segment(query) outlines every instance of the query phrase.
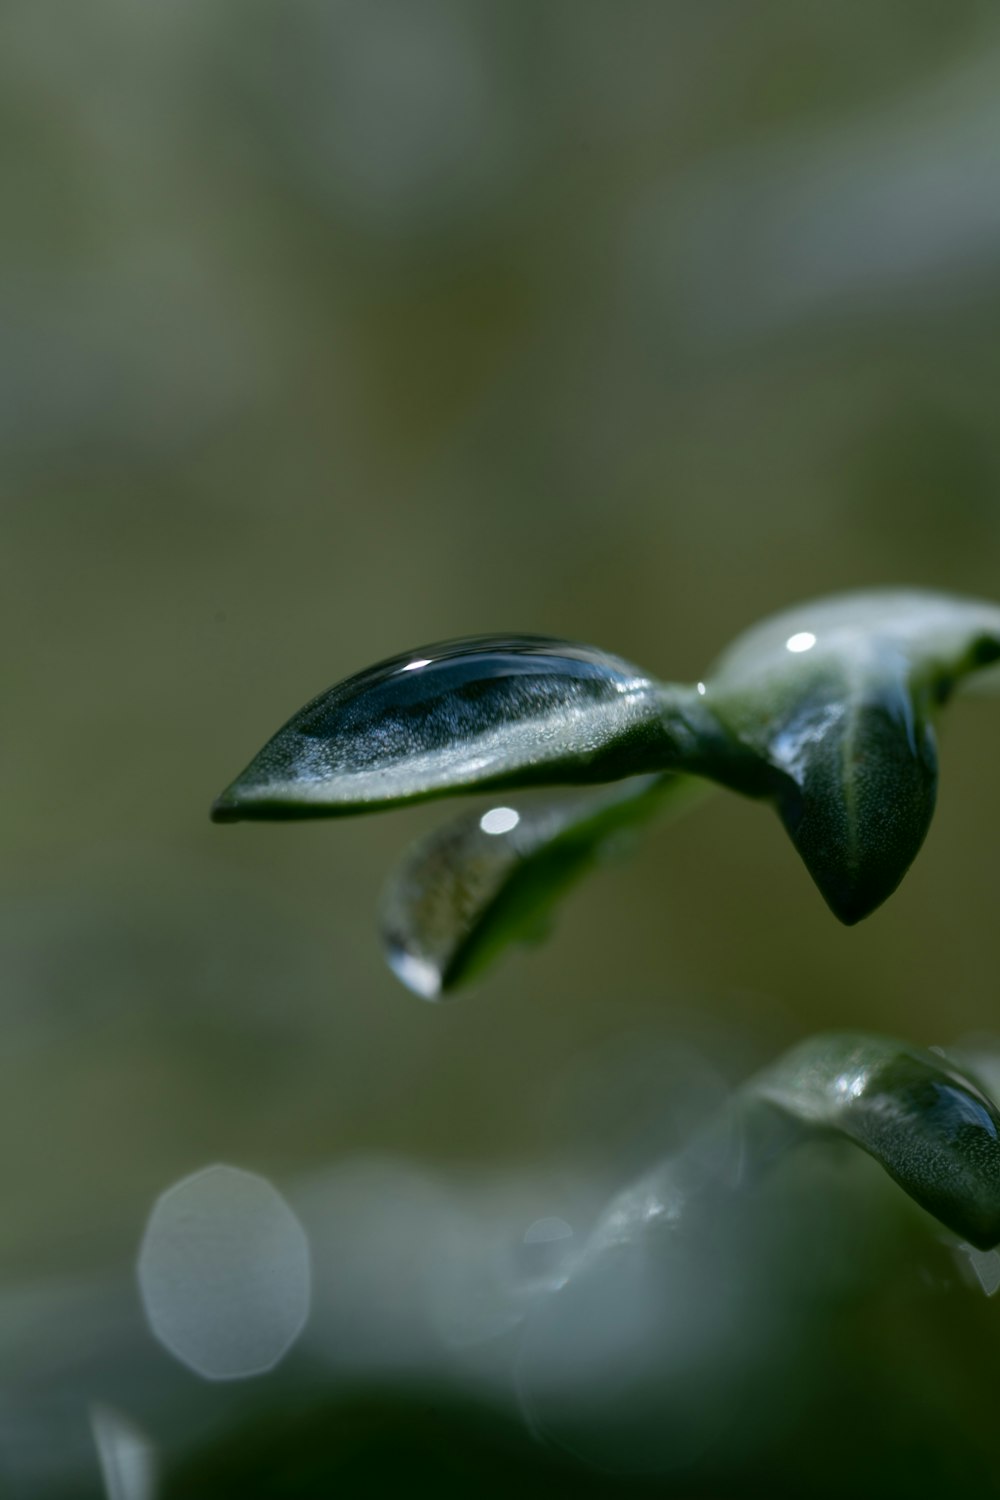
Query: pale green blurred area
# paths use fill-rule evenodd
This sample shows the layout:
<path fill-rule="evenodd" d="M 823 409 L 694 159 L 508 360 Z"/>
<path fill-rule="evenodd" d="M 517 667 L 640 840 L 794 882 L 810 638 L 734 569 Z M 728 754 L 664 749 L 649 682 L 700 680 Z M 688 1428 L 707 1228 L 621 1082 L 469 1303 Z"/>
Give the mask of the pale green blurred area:
<path fill-rule="evenodd" d="M 939 814 L 921 857 L 892 902 L 857 930 L 838 928 L 769 811 L 722 794 L 575 894 L 545 947 L 512 956 L 452 1007 L 427 1007 L 400 988 L 380 962 L 373 913 L 381 881 L 402 847 L 447 808 L 315 825 L 212 827 L 209 801 L 306 698 L 382 656 L 446 637 L 502 629 L 593 641 L 669 679 L 694 680 L 739 629 L 792 601 L 853 587 L 900 582 L 1000 598 L 1000 15 L 985 2 L 853 4 L 622 0 L 8 0 L 0 17 L 2 585 L 6 663 L 4 938 L 0 1262 L 11 1279 L 130 1263 L 155 1195 L 207 1161 L 228 1160 L 285 1182 L 364 1149 L 444 1162 L 540 1165 L 569 1159 L 613 1174 L 670 1143 L 657 1121 L 657 1079 L 633 1059 L 694 1035 L 733 1079 L 805 1031 L 854 1025 L 936 1044 L 995 1028 L 1000 703 L 957 702 L 943 725 Z"/>

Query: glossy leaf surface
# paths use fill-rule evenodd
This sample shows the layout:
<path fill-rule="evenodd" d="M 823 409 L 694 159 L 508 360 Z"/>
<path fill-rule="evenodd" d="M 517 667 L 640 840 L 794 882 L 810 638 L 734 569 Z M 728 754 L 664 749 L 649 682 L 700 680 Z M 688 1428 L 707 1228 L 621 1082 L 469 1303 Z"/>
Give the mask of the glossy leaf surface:
<path fill-rule="evenodd" d="M 939 1054 L 878 1037 L 845 1034 L 814 1038 L 787 1054 L 773 1071 L 762 1076 L 756 1084 L 755 1096 L 779 1107 L 807 1127 L 837 1131 L 873 1156 L 907 1193 L 949 1228 L 982 1250 L 1000 1242 L 1000 1110 L 972 1076 Z"/>
<path fill-rule="evenodd" d="M 715 1195 L 750 1185 L 788 1150 L 815 1137 L 840 1136 L 871 1155 L 910 1197 L 965 1240 L 983 1250 L 1000 1242 L 1000 1109 L 970 1073 L 938 1054 L 883 1037 L 853 1033 L 833 1033 L 808 1038 L 742 1087 L 724 1115 L 667 1163 L 632 1186 L 613 1202 L 595 1231 L 592 1254 L 617 1244 L 632 1244 L 645 1230 L 665 1226 L 682 1233 L 688 1222 L 699 1223 L 698 1206 Z"/>
<path fill-rule="evenodd" d="M 466 982 L 508 944 L 536 932 L 561 897 L 591 868 L 621 835 L 667 809 L 677 810 L 697 798 L 705 785 L 692 779 L 668 775 L 639 778 L 620 787 L 567 800 L 499 806 L 458 818 L 415 844 L 387 885 L 382 905 L 381 930 L 387 961 L 402 982 L 424 998 L 434 999 Z"/>
<path fill-rule="evenodd" d="M 749 631 L 730 648 L 707 679 L 706 705 L 738 740 L 765 760 L 773 773 L 771 792 L 786 828 L 829 905 L 843 922 L 852 923 L 871 913 L 894 890 L 922 844 L 933 813 L 937 782 L 937 755 L 931 715 L 963 676 L 1000 658 L 1000 609 L 993 605 L 914 591 L 885 591 L 841 596 L 796 607 Z"/>
<path fill-rule="evenodd" d="M 624 661 L 591 648 L 534 636 L 474 638 L 427 647 L 392 659 L 351 678 L 313 700 L 279 731 L 213 806 L 215 819 L 295 817 L 357 812 L 467 789 L 612 780 L 673 764 L 694 736 L 681 715 L 668 724 L 661 694 L 648 677 Z"/>
<path fill-rule="evenodd" d="M 992 604 L 911 590 L 887 590 L 814 601 L 779 615 L 741 636 L 698 689 L 655 682 L 630 664 L 589 647 L 538 637 L 481 637 L 420 649 L 362 672 L 312 701 L 279 731 L 213 806 L 215 819 L 286 818 L 354 813 L 465 790 L 608 781 L 644 774 L 687 771 L 774 803 L 795 845 L 832 910 L 846 924 L 863 919 L 893 892 L 922 844 L 934 810 L 938 779 L 933 714 L 963 678 L 1000 660 L 1000 608 Z M 405 868 L 413 920 L 395 920 L 396 936 L 423 931 L 430 946 L 424 958 L 447 974 L 450 961 L 442 912 L 476 904 L 456 873 L 461 843 L 459 834 L 426 844 L 419 881 L 412 860 Z M 424 886 L 434 865 L 450 870 L 432 921 Z M 482 892 L 507 889 L 495 854 Z M 540 849 L 556 836 L 540 830 Z"/>

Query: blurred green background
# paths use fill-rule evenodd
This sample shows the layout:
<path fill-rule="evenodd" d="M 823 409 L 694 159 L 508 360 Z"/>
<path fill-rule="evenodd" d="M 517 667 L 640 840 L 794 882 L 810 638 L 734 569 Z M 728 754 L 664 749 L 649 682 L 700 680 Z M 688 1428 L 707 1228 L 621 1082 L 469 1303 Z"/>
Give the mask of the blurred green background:
<path fill-rule="evenodd" d="M 838 929 L 768 810 L 722 795 L 580 889 L 545 947 L 511 956 L 454 1006 L 424 1006 L 392 980 L 378 954 L 373 913 L 381 880 L 408 839 L 443 815 L 441 807 L 317 825 L 212 827 L 208 803 L 287 716 L 318 690 L 385 655 L 463 633 L 528 630 L 593 642 L 678 681 L 696 679 L 734 634 L 767 612 L 812 595 L 888 582 L 996 597 L 1000 521 L 1000 16 L 980 0 L 831 4 L 704 0 L 7 0 L 0 15 L 2 587 L 8 704 L 4 810 L 0 1341 L 14 1352 L 13 1389 L 58 1312 L 48 1289 L 131 1265 L 152 1200 L 173 1181 L 212 1160 L 234 1161 L 283 1185 L 363 1152 L 479 1171 L 552 1167 L 626 1175 L 680 1130 L 653 1059 L 694 1038 L 726 1079 L 738 1078 L 806 1031 L 858 1026 L 935 1044 L 994 1029 L 999 704 L 960 702 L 944 726 L 939 814 L 921 857 L 892 902 L 857 930 Z M 62 1325 L 96 1361 L 102 1326 L 77 1331 Z"/>

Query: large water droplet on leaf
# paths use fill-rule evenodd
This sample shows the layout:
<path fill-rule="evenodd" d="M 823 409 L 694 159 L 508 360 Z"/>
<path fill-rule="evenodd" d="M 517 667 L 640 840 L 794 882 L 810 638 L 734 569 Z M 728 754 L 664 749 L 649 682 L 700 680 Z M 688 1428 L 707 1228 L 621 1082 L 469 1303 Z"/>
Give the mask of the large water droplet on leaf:
<path fill-rule="evenodd" d="M 611 780 L 670 764 L 676 755 L 675 732 L 666 727 L 659 691 L 647 676 L 621 659 L 585 646 L 534 636 L 478 637 L 427 647 L 388 660 L 343 682 L 313 700 L 279 731 L 213 806 L 215 819 L 292 817 L 356 812 L 471 788 Z"/>

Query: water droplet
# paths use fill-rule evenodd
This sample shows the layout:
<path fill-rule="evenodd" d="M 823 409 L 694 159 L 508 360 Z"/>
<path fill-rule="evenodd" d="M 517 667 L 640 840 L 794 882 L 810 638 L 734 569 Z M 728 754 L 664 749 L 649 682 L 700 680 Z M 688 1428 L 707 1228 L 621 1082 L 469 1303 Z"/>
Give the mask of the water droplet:
<path fill-rule="evenodd" d="M 812 632 L 805 631 L 795 633 L 786 640 L 785 645 L 788 652 L 799 653 L 810 650 L 816 643 L 817 637 Z"/>
<path fill-rule="evenodd" d="M 176 1358 L 209 1380 L 237 1379 L 263 1373 L 279 1362 L 301 1331 L 308 1315 L 312 1285 L 306 1233 L 285 1200 L 267 1180 L 251 1172 L 220 1164 L 208 1167 L 176 1183 L 159 1197 L 150 1215 L 140 1253 L 138 1271 L 141 1296 L 153 1333 Z"/>
<path fill-rule="evenodd" d="M 351 677 L 310 702 L 272 738 L 213 807 L 215 819 L 302 816 L 385 805 L 477 785 L 566 780 L 598 781 L 658 767 L 674 748 L 657 689 L 647 677 L 625 661 L 589 647 L 543 637 L 475 637 L 400 655 Z"/>
<path fill-rule="evenodd" d="M 386 943 L 386 959 L 391 969 L 402 983 L 421 998 L 429 1000 L 438 1000 L 442 989 L 442 972 L 436 964 L 409 951 L 396 943 Z"/>

